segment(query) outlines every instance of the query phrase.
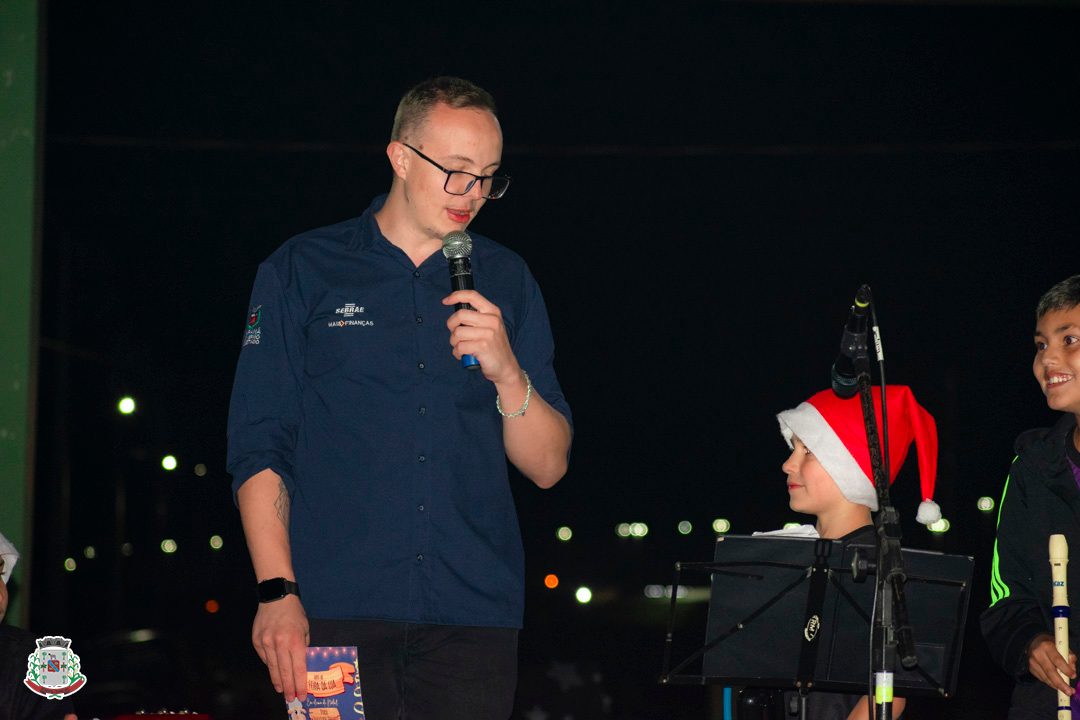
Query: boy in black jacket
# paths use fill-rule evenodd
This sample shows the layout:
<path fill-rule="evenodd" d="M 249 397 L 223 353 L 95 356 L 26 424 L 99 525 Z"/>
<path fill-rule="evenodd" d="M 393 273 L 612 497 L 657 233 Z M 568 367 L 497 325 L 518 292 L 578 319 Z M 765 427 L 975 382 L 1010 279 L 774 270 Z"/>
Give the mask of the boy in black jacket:
<path fill-rule="evenodd" d="M 1075 693 L 1075 654 L 1063 659 L 1054 645 L 1048 541 L 1050 534 L 1064 533 L 1074 553 L 1080 551 L 1080 302 L 1080 275 L 1075 275 L 1053 286 L 1039 301 L 1036 313 L 1034 375 L 1051 408 L 1065 413 L 1053 427 L 1028 431 L 1020 435 L 1015 444 L 1016 455 L 1002 495 L 991 575 L 991 606 L 981 615 L 982 632 L 995 659 L 1016 681 L 1008 719 L 1051 717 L 1057 705 L 1056 689 L 1071 695 L 1074 713 L 1080 712 L 1080 698 Z M 1080 586 L 1080 560 L 1068 565 L 1068 584 L 1075 594 Z M 1070 625 L 1069 648 L 1077 648 L 1080 620 Z M 1066 683 L 1059 671 L 1070 679 Z"/>

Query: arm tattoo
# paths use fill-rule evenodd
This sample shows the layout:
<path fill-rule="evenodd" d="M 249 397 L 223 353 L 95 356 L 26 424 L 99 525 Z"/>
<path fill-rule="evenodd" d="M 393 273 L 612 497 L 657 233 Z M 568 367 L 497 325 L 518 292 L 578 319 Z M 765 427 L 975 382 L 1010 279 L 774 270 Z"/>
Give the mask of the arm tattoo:
<path fill-rule="evenodd" d="M 274 503 L 277 517 L 287 530 L 289 526 L 290 502 L 289 494 L 283 481 L 279 483 L 279 493 Z"/>

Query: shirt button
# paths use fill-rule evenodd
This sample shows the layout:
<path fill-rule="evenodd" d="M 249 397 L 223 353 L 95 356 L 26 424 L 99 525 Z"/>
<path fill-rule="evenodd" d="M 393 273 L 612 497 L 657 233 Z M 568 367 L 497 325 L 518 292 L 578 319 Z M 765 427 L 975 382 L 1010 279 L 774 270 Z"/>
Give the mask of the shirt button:
<path fill-rule="evenodd" d="M 425 368 L 425 363 L 421 361 L 419 363 L 418 361 L 417 367 L 422 370 Z"/>
<path fill-rule="evenodd" d="M 425 462 L 426 461 L 426 457 L 423 455 L 419 455 L 418 457 L 418 461 L 421 463 Z"/>
<path fill-rule="evenodd" d="M 423 323 L 423 319 L 422 316 L 417 315 L 415 319 L 417 324 L 421 324 Z"/>
<path fill-rule="evenodd" d="M 426 407 L 421 405 L 418 409 L 418 414 L 422 416 L 426 414 Z"/>
<path fill-rule="evenodd" d="M 420 512 L 424 512 L 425 508 L 426 507 L 422 504 L 421 504 L 417 506 L 417 510 Z"/>
<path fill-rule="evenodd" d="M 422 553 L 417 553 L 416 558 L 417 562 L 421 562 L 425 559 Z"/>
<path fill-rule="evenodd" d="M 418 270 L 414 270 L 413 275 L 415 278 L 419 278 L 421 275 L 420 271 Z"/>

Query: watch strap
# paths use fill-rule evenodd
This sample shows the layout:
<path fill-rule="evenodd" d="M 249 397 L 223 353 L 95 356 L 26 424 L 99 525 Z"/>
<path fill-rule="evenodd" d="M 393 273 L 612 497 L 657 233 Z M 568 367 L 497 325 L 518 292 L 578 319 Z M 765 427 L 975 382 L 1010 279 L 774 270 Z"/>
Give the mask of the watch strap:
<path fill-rule="evenodd" d="M 282 599 L 289 594 L 295 594 L 299 599 L 300 595 L 299 585 L 295 582 L 281 577 L 266 580 L 258 583 L 256 588 L 258 601 L 261 603 L 267 603 Z"/>

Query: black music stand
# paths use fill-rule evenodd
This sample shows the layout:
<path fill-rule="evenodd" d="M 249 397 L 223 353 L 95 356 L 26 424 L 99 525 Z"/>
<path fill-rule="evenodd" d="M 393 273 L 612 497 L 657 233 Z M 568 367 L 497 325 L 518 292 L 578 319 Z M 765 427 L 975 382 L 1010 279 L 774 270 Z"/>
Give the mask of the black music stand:
<path fill-rule="evenodd" d="M 678 592 L 673 592 L 661 683 L 773 687 L 804 692 L 823 690 L 855 694 L 866 694 L 870 657 L 870 616 L 874 603 L 875 545 L 779 536 L 724 536 L 717 539 L 713 563 L 677 563 L 673 588 L 678 588 L 683 570 L 710 574 L 712 585 L 705 644 L 675 667 L 670 667 Z M 903 697 L 925 695 L 950 698 L 955 692 L 973 568 L 973 558 L 904 548 L 909 612 L 919 664 L 913 671 L 899 670 L 895 676 L 896 695 Z M 860 583 L 853 574 L 852 562 L 857 554 L 870 565 Z M 701 674 L 682 673 L 701 658 Z"/>

